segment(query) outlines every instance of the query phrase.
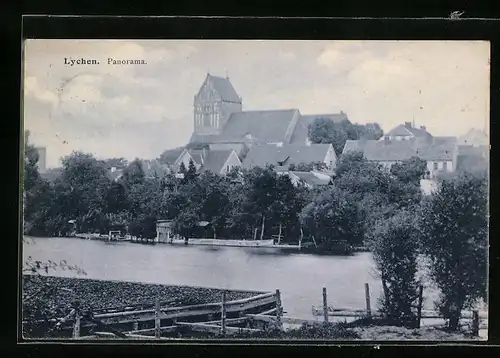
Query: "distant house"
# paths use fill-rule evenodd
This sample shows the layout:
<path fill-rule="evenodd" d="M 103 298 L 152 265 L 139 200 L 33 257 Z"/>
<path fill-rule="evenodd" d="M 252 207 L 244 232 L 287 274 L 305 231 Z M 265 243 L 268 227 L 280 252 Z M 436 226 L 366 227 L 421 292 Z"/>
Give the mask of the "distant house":
<path fill-rule="evenodd" d="M 204 148 L 202 149 L 184 149 L 181 154 L 175 162 L 173 167 L 176 172 L 179 172 L 182 162 L 187 170 L 189 166 L 190 161 L 193 161 L 198 172 L 210 171 L 216 174 L 226 174 L 231 171 L 235 167 L 241 167 L 241 162 L 236 152 L 232 149 L 211 150 L 211 149 Z"/>
<path fill-rule="evenodd" d="M 49 168 L 44 172 L 42 173 L 41 171 L 40 175 L 43 179 L 47 180 L 47 181 L 52 183 L 62 175 L 62 168 Z"/>
<path fill-rule="evenodd" d="M 462 136 L 459 137 L 458 141 L 458 145 L 461 146 L 465 146 L 480 147 L 489 146 L 489 139 L 487 133 L 484 131 L 476 129 L 470 129 L 467 133 Z"/>
<path fill-rule="evenodd" d="M 314 171 L 309 172 L 291 171 L 278 171 L 278 175 L 287 175 L 290 179 L 293 185 L 298 186 L 303 185 L 309 188 L 312 188 L 320 186 L 326 186 L 332 184 L 332 176 L 322 173 Z"/>
<path fill-rule="evenodd" d="M 253 167 L 265 167 L 272 164 L 277 170 L 281 168 L 286 169 L 291 165 L 318 163 L 323 163 L 329 172 L 333 172 L 336 168 L 337 158 L 334 150 L 332 144 L 313 144 L 309 145 L 269 145 L 255 146 L 251 148 L 243 162 L 243 168 L 249 169 Z"/>
<path fill-rule="evenodd" d="M 106 174 L 107 176 L 110 180 L 115 182 L 119 180 L 123 175 L 124 169 L 119 169 L 115 167 L 112 167 L 106 171 Z"/>
<path fill-rule="evenodd" d="M 480 171 L 484 171 L 489 169 L 489 146 L 483 145 L 459 145 L 458 148 L 457 167 L 457 171 L 474 172 Z"/>
<path fill-rule="evenodd" d="M 159 162 L 162 164 L 169 166 L 169 167 L 174 165 L 176 161 L 185 149 L 184 147 L 179 147 L 177 148 L 169 149 L 165 151 L 160 155 Z"/>
<path fill-rule="evenodd" d="M 172 221 L 170 220 L 158 220 L 156 224 L 156 232 L 157 230 L 156 242 L 165 243 L 170 243 L 171 241 L 174 237 L 172 229 Z"/>
<path fill-rule="evenodd" d="M 160 163 L 158 159 L 155 159 L 151 160 L 143 160 L 141 161 L 142 165 L 142 168 L 146 177 L 163 177 L 171 172 L 170 168 L 165 164 Z"/>
<path fill-rule="evenodd" d="M 44 173 L 47 171 L 46 164 L 46 148 L 44 147 L 37 147 L 33 148 L 37 151 L 39 157 L 38 160 L 37 165 L 39 173 L 43 174 Z"/>
<path fill-rule="evenodd" d="M 363 153 L 367 160 L 379 163 L 388 169 L 394 164 L 410 159 L 412 157 L 417 157 L 427 162 L 427 178 L 435 178 L 438 173 L 443 171 L 452 172 L 456 170 L 458 152 L 457 139 L 453 137 L 435 137 L 430 141 L 420 141 L 415 138 L 408 140 L 391 140 L 386 137 L 382 140 L 348 140 L 345 145 L 343 151 L 343 155 L 350 152 L 357 151 Z"/>
<path fill-rule="evenodd" d="M 411 122 L 406 122 L 397 126 L 391 130 L 379 139 L 380 141 L 389 140 L 400 141 L 413 139 L 417 139 L 425 141 L 432 140 L 432 135 L 427 131 L 425 126 L 420 126 L 420 128 L 415 127 Z"/>

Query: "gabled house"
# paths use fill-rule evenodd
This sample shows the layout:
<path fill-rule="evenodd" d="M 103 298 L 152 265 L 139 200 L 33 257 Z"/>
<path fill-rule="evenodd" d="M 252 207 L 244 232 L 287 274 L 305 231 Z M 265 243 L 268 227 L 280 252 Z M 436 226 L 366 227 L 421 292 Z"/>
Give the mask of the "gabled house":
<path fill-rule="evenodd" d="M 279 145 L 269 145 L 255 146 L 250 149 L 243 163 L 243 168 L 249 169 L 253 167 L 265 167 L 269 165 L 273 165 L 277 171 L 286 170 L 292 165 L 318 163 L 322 163 L 326 167 L 327 171 L 333 172 L 336 168 L 337 158 L 334 150 L 331 144 L 292 145 Z"/>
<path fill-rule="evenodd" d="M 185 149 L 175 162 L 173 168 L 176 173 L 180 170 L 181 163 L 184 163 L 186 170 L 189 166 L 190 161 L 194 162 L 197 172 L 210 171 L 216 174 L 224 175 L 231 171 L 235 167 L 241 167 L 241 162 L 236 152 L 232 149 L 211 150 L 211 149 L 204 148 L 202 149 Z"/>
<path fill-rule="evenodd" d="M 293 171 L 277 171 L 277 175 L 287 175 L 290 179 L 293 185 L 297 186 L 302 185 L 307 186 L 305 187 L 312 188 L 322 186 L 326 186 L 332 184 L 332 176 L 322 173 L 314 171 L 307 172 Z"/>
<path fill-rule="evenodd" d="M 367 160 L 376 162 L 388 169 L 394 164 L 410 159 L 412 157 L 418 157 L 427 162 L 427 170 L 426 177 L 433 179 L 439 172 L 444 171 L 452 172 L 456 170 L 458 152 L 457 139 L 453 137 L 434 137 L 432 141 L 420 141 L 414 138 L 407 140 L 389 140 L 387 137 L 382 140 L 348 140 L 345 145 L 343 151 L 343 155 L 347 153 L 355 151 L 362 152 Z"/>
<path fill-rule="evenodd" d="M 115 182 L 119 180 L 123 175 L 124 170 L 120 168 L 112 167 L 106 171 L 107 176 L 110 180 Z"/>
<path fill-rule="evenodd" d="M 467 133 L 459 137 L 458 142 L 458 146 L 465 146 L 480 147 L 489 146 L 489 139 L 487 134 L 485 131 L 476 129 L 470 129 Z"/>
<path fill-rule="evenodd" d="M 166 165 L 161 163 L 156 159 L 152 159 L 154 160 L 143 160 L 141 161 L 142 165 L 142 168 L 146 177 L 163 177 L 171 172 L 170 168 Z"/>
<path fill-rule="evenodd" d="M 411 122 L 406 122 L 397 126 L 391 130 L 379 139 L 381 141 L 387 140 L 394 141 L 401 141 L 413 139 L 417 139 L 423 141 L 428 141 L 432 140 L 433 136 L 427 131 L 425 126 L 420 126 L 420 128 L 415 127 Z"/>

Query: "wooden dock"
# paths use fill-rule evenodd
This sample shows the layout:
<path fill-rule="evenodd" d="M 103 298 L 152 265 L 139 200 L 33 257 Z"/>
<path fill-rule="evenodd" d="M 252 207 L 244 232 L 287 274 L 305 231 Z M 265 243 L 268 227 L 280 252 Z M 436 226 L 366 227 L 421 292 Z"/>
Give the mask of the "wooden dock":
<path fill-rule="evenodd" d="M 159 337 L 169 333 L 174 333 L 183 328 L 188 328 L 194 325 L 196 331 L 211 332 L 215 330 L 214 323 L 224 321 L 232 324 L 237 322 L 242 323 L 247 314 L 257 314 L 275 312 L 278 300 L 277 293 L 268 293 L 260 294 L 247 298 L 229 301 L 225 299 L 225 291 L 223 291 L 222 301 L 218 303 L 212 303 L 175 307 L 170 306 L 168 301 L 162 301 L 157 299 L 154 308 L 145 308 L 139 305 L 115 308 L 109 308 L 94 312 L 91 318 L 86 318 L 74 310 L 69 316 L 53 321 L 62 323 L 66 332 L 73 330 L 73 336 L 89 335 L 97 327 L 107 327 L 113 336 L 117 336 L 114 332 L 122 332 L 126 335 L 145 335 L 154 334 Z M 73 321 L 73 327 L 63 324 L 69 321 Z M 229 333 L 236 331 L 232 328 L 228 328 Z M 107 336 L 101 334 L 100 338 Z"/>
<path fill-rule="evenodd" d="M 376 310 L 372 310 L 368 283 L 365 285 L 365 295 L 366 307 L 362 309 L 350 308 L 335 308 L 328 304 L 327 290 L 324 286 L 322 293 L 323 305 L 318 307 L 312 306 L 312 316 L 317 319 L 306 319 L 284 316 L 280 291 L 260 294 L 249 298 L 227 301 L 225 291 L 222 292 L 221 302 L 178 307 L 169 307 L 168 302 L 156 300 L 154 308 L 134 309 L 113 312 L 109 310 L 93 315 L 94 322 L 99 322 L 99 327 L 106 327 L 105 332 L 101 329 L 90 331 L 91 325 L 87 324 L 73 309 L 73 327 L 66 327 L 73 330 L 73 337 L 83 339 L 140 339 L 147 340 L 183 336 L 191 337 L 201 333 L 219 337 L 224 337 L 243 333 L 250 334 L 266 331 L 270 328 L 283 330 L 303 325 L 313 325 L 323 322 L 327 323 L 335 318 L 351 318 L 356 322 L 360 322 L 368 318 L 378 318 L 383 316 Z M 487 329 L 488 312 L 475 310 L 470 312 L 463 312 L 461 324 L 468 327 L 474 336 L 480 336 L 479 331 Z M 417 320 L 417 329 L 421 326 L 439 326 L 435 324 L 422 324 L 423 319 L 443 319 L 436 311 L 422 309 L 422 295 L 423 289 L 420 289 L 416 310 Z M 86 333 L 81 337 L 82 330 Z M 64 317 L 66 321 L 72 318 Z"/>

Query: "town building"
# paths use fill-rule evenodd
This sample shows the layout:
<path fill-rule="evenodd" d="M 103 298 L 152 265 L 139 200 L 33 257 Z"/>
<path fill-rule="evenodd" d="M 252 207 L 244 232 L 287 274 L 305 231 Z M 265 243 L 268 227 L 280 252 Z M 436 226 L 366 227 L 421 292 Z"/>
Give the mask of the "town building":
<path fill-rule="evenodd" d="M 162 162 L 177 170 L 182 161 L 187 168 L 189 160 L 193 160 L 199 170 L 210 167 L 206 162 L 211 162 L 209 153 L 213 152 L 215 157 L 223 156 L 222 152 L 228 154 L 229 163 L 224 163 L 222 167 L 243 165 L 244 168 L 263 164 L 254 160 L 256 153 L 261 151 L 270 152 L 282 152 L 291 146 L 299 148 L 301 153 L 312 153 L 318 156 L 308 155 L 303 160 L 314 162 L 325 162 L 332 171 L 335 167 L 336 161 L 335 153 L 332 147 L 333 156 L 323 151 L 324 147 L 316 147 L 309 138 L 309 125 L 313 123 L 316 118 L 327 118 L 335 122 L 339 122 L 349 119 L 344 112 L 302 115 L 298 109 L 244 110 L 242 97 L 238 95 L 228 77 L 219 77 L 208 74 L 198 92 L 194 97 L 193 109 L 194 127 L 193 133 L 186 147 L 169 150 L 163 153 L 161 158 Z M 234 151 L 240 163 L 232 156 Z M 218 173 L 220 167 L 219 163 L 215 168 Z M 254 147 L 257 152 L 250 154 Z M 280 160 L 279 154 L 275 159 Z M 247 164 L 249 154 L 250 160 Z"/>
<path fill-rule="evenodd" d="M 379 140 L 348 140 L 345 145 L 343 150 L 343 154 L 354 151 L 358 151 L 363 153 L 367 160 L 376 162 L 388 169 L 394 164 L 402 162 L 413 157 L 417 157 L 427 162 L 427 166 L 426 179 L 435 179 L 440 172 L 454 172 L 457 168 L 458 146 L 456 137 L 434 137 L 423 128 L 417 129 L 408 122 L 403 125 L 398 126 L 389 132 Z"/>
<path fill-rule="evenodd" d="M 397 126 L 391 130 L 379 139 L 380 141 L 387 140 L 401 141 L 405 140 L 416 139 L 424 141 L 432 140 L 433 136 L 427 131 L 425 126 L 416 127 L 412 122 L 406 122 Z"/>
<path fill-rule="evenodd" d="M 191 160 L 196 167 L 197 171 L 201 172 L 206 171 L 210 171 L 214 173 L 224 175 L 230 172 L 234 167 L 241 167 L 241 162 L 236 152 L 232 149 L 211 150 L 206 148 L 198 149 L 189 149 L 185 148 L 178 158 L 173 164 L 173 170 L 177 173 L 183 163 L 186 170 L 189 166 Z"/>
<path fill-rule="evenodd" d="M 261 145 L 253 146 L 249 151 L 243 163 L 243 168 L 249 169 L 256 166 L 261 167 L 265 167 L 271 165 L 278 168 L 283 167 L 288 169 L 291 166 L 296 166 L 300 164 L 320 164 L 324 167 L 325 171 L 334 172 L 337 162 L 337 158 L 333 146 L 329 144 L 295 145 L 290 144 L 286 145 Z"/>
<path fill-rule="evenodd" d="M 218 144 L 220 150 L 224 144 L 228 147 L 234 145 L 233 149 L 238 153 L 241 149 L 242 144 L 249 146 L 256 144 L 288 144 L 305 145 L 310 144 L 308 132 L 308 126 L 318 117 L 328 118 L 337 122 L 347 119 L 347 115 L 343 113 L 302 115 L 298 109 L 247 110 L 243 111 L 242 97 L 238 95 L 228 77 L 224 78 L 208 74 L 194 99 L 194 131 L 189 142 L 199 144 Z"/>
<path fill-rule="evenodd" d="M 315 171 L 311 171 L 307 172 L 303 171 L 281 171 L 277 170 L 278 175 L 287 175 L 294 186 L 298 186 L 302 185 L 310 189 L 316 187 L 326 186 L 332 184 L 332 176 L 321 172 Z"/>
<path fill-rule="evenodd" d="M 47 171 L 46 164 L 46 148 L 44 147 L 37 147 L 33 148 L 37 151 L 39 157 L 37 165 L 38 165 L 38 167 L 39 173 L 43 174 Z"/>

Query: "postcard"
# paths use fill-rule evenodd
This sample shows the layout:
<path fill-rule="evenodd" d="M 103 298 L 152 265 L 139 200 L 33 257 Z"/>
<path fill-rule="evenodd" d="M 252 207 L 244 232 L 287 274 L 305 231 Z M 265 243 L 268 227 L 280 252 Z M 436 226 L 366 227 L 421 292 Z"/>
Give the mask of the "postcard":
<path fill-rule="evenodd" d="M 413 341 L 486 341 L 488 324 L 489 143 L 490 43 L 485 41 L 124 40 L 27 39 L 23 46 L 23 155 L 22 336 L 22 340 L 145 340 L 166 342 L 174 340 L 234 340 Z"/>

